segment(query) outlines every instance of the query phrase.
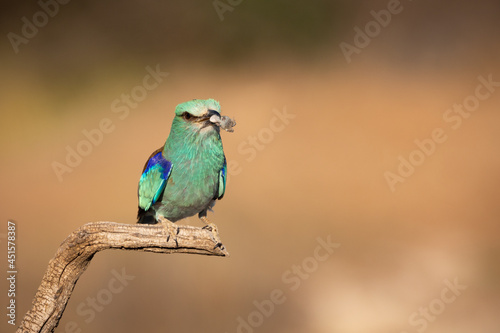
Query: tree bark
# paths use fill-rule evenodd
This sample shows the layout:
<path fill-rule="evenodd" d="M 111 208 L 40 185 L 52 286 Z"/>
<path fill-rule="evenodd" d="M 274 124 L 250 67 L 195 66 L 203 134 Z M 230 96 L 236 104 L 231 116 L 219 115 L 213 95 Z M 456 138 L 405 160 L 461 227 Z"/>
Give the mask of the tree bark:
<path fill-rule="evenodd" d="M 205 229 L 184 225 L 178 225 L 177 242 L 173 239 L 167 240 L 167 235 L 162 225 L 119 224 L 112 222 L 92 222 L 84 225 L 73 232 L 65 239 L 50 262 L 33 301 L 32 307 L 26 314 L 16 332 L 17 333 L 46 332 L 53 332 L 60 320 L 77 281 L 97 252 L 108 249 L 143 251 L 161 253 L 184 253 L 221 256 L 229 255 L 222 244 L 218 243 L 211 232 Z"/>

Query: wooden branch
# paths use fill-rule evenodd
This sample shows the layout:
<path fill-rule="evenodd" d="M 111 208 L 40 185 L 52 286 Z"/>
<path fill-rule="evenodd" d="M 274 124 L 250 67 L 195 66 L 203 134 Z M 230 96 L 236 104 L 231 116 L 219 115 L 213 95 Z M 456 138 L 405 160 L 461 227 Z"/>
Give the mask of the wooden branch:
<path fill-rule="evenodd" d="M 113 249 L 143 251 L 161 253 L 184 253 L 221 256 L 228 256 L 229 254 L 221 243 L 219 247 L 211 232 L 205 229 L 184 225 L 178 225 L 177 243 L 171 238 L 167 243 L 167 235 L 162 225 L 120 224 L 112 222 L 96 222 L 86 224 L 73 232 L 62 243 L 51 261 L 34 298 L 32 306 L 23 319 L 16 333 L 47 332 L 53 332 L 60 320 L 77 281 L 97 252 L 108 249 Z"/>

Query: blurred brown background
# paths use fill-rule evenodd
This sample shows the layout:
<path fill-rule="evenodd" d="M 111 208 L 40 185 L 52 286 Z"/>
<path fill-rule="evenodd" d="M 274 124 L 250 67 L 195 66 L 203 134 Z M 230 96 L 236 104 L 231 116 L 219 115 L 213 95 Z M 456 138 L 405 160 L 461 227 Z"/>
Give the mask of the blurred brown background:
<path fill-rule="evenodd" d="M 64 238 L 83 223 L 97 220 L 135 223 L 137 182 L 147 156 L 167 139 L 175 105 L 193 98 L 215 98 L 221 102 L 223 112 L 239 122 L 233 134 L 222 133 L 227 158 L 232 164 L 226 195 L 211 214 L 232 257 L 224 258 L 105 251 L 97 255 L 79 281 L 56 332 L 302 332 L 306 333 L 405 332 L 497 332 L 500 326 L 499 201 L 500 86 L 480 87 L 480 77 L 500 83 L 498 2 L 436 1 L 247 1 L 216 1 L 220 14 L 212 1 L 175 2 L 91 0 L 48 6 L 49 16 L 37 2 L 3 3 L 1 12 L 0 147 L 2 153 L 0 198 L 2 270 L 7 271 L 5 236 L 8 218 L 17 221 L 17 325 L 28 309 L 49 261 Z M 410 159 L 418 162 L 410 176 L 390 187 L 384 175 L 388 172 L 397 174 L 401 158 Z M 416 140 L 430 139 L 435 128 L 441 128 L 446 138 L 428 156 L 417 152 Z M 158 86 L 141 96 L 147 66 L 169 73 Z M 66 164 L 67 148 L 86 152 L 79 163 L 57 178 L 53 163 Z M 92 132 L 106 118 L 114 128 L 88 148 L 83 130 Z M 324 261 L 314 260 L 319 238 L 340 244 Z M 355 45 L 356 28 L 369 29 L 369 39 L 358 36 L 358 50 L 347 60 L 339 44 Z M 272 290 L 283 291 L 282 303 L 261 315 L 255 303 L 268 304 Z M 132 92 L 141 100 L 116 114 L 111 104 Z M 23 39 L 23 17 L 32 22 L 38 19 L 37 33 L 24 28 L 30 37 L 13 47 L 11 32 Z M 465 118 L 447 110 L 466 101 L 474 110 Z M 8 303 L 6 279 L 0 282 L 2 306 Z M 2 314 L 1 332 L 14 332 Z M 477 89 L 488 98 L 473 99 Z M 196 217 L 183 222 L 201 226 Z M 116 280 L 124 271 L 129 280 Z M 284 122 L 276 114 L 289 115 Z"/>

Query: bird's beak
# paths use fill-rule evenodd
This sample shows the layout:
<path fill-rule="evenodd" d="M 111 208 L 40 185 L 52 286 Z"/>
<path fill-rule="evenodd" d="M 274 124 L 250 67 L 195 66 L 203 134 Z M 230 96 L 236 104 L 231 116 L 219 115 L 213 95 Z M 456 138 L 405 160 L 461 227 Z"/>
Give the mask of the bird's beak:
<path fill-rule="evenodd" d="M 236 124 L 236 122 L 232 119 L 226 116 L 221 116 L 219 112 L 213 110 L 209 110 L 206 115 L 204 115 L 201 119 L 202 122 L 203 120 L 203 126 L 202 128 L 210 126 L 212 126 L 218 130 L 221 128 L 225 130 L 226 131 L 231 132 L 235 131 L 232 129 Z"/>
<path fill-rule="evenodd" d="M 209 110 L 207 114 L 207 118 L 208 118 L 210 122 L 218 125 L 218 124 L 220 120 L 221 116 L 219 112 L 213 110 Z"/>
<path fill-rule="evenodd" d="M 212 125 L 215 126 L 219 127 L 219 124 L 221 117 L 219 112 L 212 110 L 207 110 L 209 111 L 198 120 L 203 124 L 202 128 L 204 128 Z"/>

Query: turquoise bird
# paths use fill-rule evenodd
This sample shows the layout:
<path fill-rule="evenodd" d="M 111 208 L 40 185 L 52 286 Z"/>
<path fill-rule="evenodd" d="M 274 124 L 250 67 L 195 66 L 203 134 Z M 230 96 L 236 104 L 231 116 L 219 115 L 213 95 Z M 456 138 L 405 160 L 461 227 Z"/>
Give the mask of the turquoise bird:
<path fill-rule="evenodd" d="M 220 115 L 221 108 L 219 103 L 212 99 L 202 100 L 196 99 L 177 105 L 170 133 L 163 147 L 154 151 L 148 159 L 143 169 L 138 186 L 138 223 L 147 224 L 154 224 L 161 222 L 167 231 L 168 236 L 167 241 L 172 237 L 176 241 L 176 234 L 178 230 L 173 223 L 181 219 L 197 214 L 200 218 L 212 232 L 216 240 L 219 241 L 217 227 L 207 219 L 207 213 L 215 204 L 216 200 L 222 199 L 225 193 L 227 172 L 227 165 L 220 134 L 220 128 L 232 132 L 232 127 L 237 124 L 230 117 Z"/>

